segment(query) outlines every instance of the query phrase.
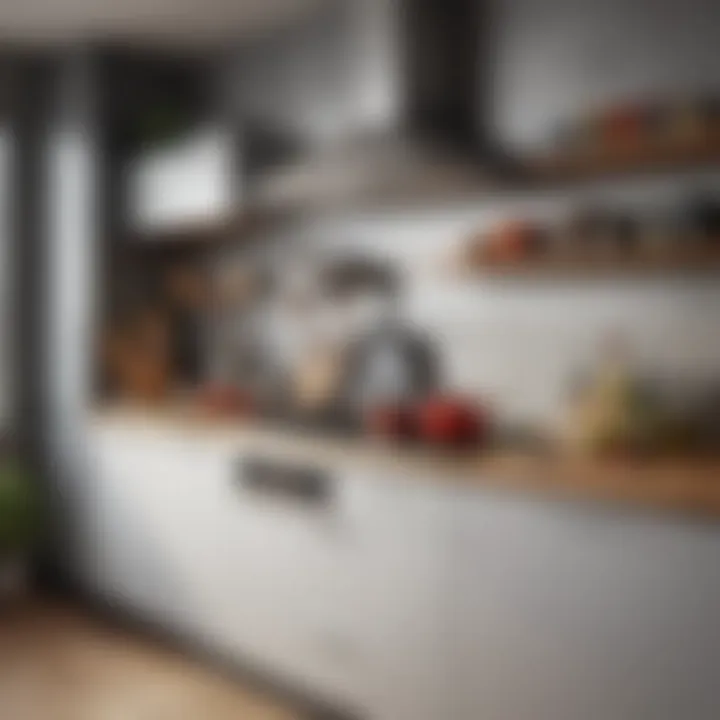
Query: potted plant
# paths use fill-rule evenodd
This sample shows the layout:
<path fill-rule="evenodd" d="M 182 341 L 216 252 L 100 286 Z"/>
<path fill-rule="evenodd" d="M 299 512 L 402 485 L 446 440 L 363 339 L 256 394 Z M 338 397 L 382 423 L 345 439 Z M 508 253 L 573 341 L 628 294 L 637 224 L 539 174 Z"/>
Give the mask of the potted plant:
<path fill-rule="evenodd" d="M 26 587 L 30 557 L 35 547 L 39 532 L 40 518 L 39 498 L 36 484 L 21 462 L 13 454 L 2 454 L 0 458 L 0 599 L 20 593 Z"/>

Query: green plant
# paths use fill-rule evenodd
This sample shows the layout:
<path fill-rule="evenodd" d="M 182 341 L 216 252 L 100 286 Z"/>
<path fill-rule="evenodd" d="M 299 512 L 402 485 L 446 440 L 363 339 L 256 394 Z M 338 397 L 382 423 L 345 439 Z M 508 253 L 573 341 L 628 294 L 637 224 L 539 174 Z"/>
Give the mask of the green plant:
<path fill-rule="evenodd" d="M 16 552 L 30 549 L 36 541 L 40 527 L 40 506 L 37 488 L 33 479 L 17 459 L 10 457 L 0 457 L 0 557 Z"/>
<path fill-rule="evenodd" d="M 141 149 L 147 149 L 171 142 L 189 131 L 192 123 L 189 117 L 177 106 L 170 103 L 158 102 L 142 111 L 135 120 L 131 131 L 134 144 Z"/>

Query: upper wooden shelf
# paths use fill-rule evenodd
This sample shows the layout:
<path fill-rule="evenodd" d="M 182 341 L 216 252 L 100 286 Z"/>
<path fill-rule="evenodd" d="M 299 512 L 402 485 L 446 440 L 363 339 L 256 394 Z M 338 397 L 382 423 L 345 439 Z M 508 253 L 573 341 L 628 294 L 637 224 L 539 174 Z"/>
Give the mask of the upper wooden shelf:
<path fill-rule="evenodd" d="M 214 246 L 240 239 L 281 217 L 279 213 L 257 209 L 249 209 L 217 220 L 180 224 L 151 230 L 130 232 L 127 240 L 137 247 L 159 248 L 166 247 L 193 247 Z"/>
<path fill-rule="evenodd" d="M 590 179 L 616 175 L 647 174 L 663 171 L 679 171 L 700 167 L 720 165 L 720 131 L 714 131 L 696 139 L 671 144 L 641 143 L 630 146 L 613 148 L 603 148 L 582 153 L 571 153 L 550 155 L 530 161 L 526 167 L 532 179 L 540 181 L 561 181 Z"/>
<path fill-rule="evenodd" d="M 210 222 L 181 225 L 132 232 L 128 238 L 130 242 L 145 246 L 160 246 L 195 245 L 211 244 L 224 237 L 232 231 L 232 222 L 227 221 Z"/>

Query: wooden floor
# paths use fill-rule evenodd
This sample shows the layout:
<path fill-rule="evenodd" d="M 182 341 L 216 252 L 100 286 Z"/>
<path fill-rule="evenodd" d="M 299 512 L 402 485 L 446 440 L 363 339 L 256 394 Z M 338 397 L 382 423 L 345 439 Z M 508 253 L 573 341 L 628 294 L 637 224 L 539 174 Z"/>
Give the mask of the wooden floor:
<path fill-rule="evenodd" d="M 0 607 L 0 720 L 299 720 L 300 716 L 257 692 L 239 685 L 186 658 L 122 630 L 112 628 L 99 620 L 68 606 L 34 602 L 10 607 Z"/>

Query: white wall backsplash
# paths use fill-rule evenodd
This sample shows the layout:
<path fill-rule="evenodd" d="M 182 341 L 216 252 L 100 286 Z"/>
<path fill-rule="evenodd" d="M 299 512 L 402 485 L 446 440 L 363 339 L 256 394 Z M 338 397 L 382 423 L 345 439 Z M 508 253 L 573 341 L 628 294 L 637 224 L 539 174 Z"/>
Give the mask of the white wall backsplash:
<path fill-rule="evenodd" d="M 501 140 L 518 149 L 535 149 L 545 143 L 557 123 L 571 120 L 586 111 L 608 103 L 644 98 L 668 98 L 681 101 L 696 94 L 720 91 L 720 49 L 714 33 L 720 22 L 720 5 L 714 0 L 562 0 L 506 0 L 498 4 L 496 57 L 493 64 L 494 126 Z"/>
<path fill-rule="evenodd" d="M 317 220 L 283 241 L 302 251 L 312 249 L 327 252 L 365 252 L 394 261 L 403 272 L 406 286 L 404 309 L 409 318 L 431 332 L 441 344 L 448 381 L 452 387 L 493 399 L 502 415 L 510 420 L 543 421 L 557 419 L 572 375 L 591 365 L 607 332 L 621 331 L 628 339 L 634 362 L 649 373 L 700 380 L 720 372 L 720 283 L 715 275 L 629 279 L 512 280 L 463 278 L 452 272 L 449 260 L 469 234 L 508 214 L 550 218 L 564 214 L 584 189 L 570 195 L 515 197 L 455 208 L 381 214 L 361 213 Z M 620 183 L 594 189 L 594 197 L 657 211 L 684 197 L 689 186 L 717 187 L 719 176 L 704 173 L 696 177 Z"/>
<path fill-rule="evenodd" d="M 442 344 L 449 382 L 460 389 L 493 396 L 504 415 L 531 420 L 556 417 L 571 375 L 593 361 L 604 334 L 621 329 L 629 339 L 636 362 L 651 371 L 680 376 L 706 376 L 720 370 L 720 282 L 711 276 L 614 281 L 487 281 L 462 279 L 450 272 L 448 259 L 468 235 L 508 216 L 551 220 L 584 203 L 631 210 L 640 216 L 673 213 L 693 191 L 708 189 L 720 196 L 720 173 L 707 171 L 622 181 L 585 183 L 570 189 L 504 193 L 479 198 L 477 202 L 442 209 L 425 207 L 406 212 L 345 214 L 308 224 L 304 233 L 294 230 L 287 242 L 293 246 L 337 252 L 364 249 L 397 263 L 408 281 L 404 307 L 409 318 L 432 331 Z M 499 138 L 511 150 L 534 150 L 541 147 L 557 123 L 574 118 L 589 106 L 641 97 L 681 100 L 695 93 L 720 92 L 720 48 L 715 37 L 720 5 L 713 0 L 508 0 L 497 4 L 491 76 L 490 118 Z M 345 92 L 327 101 L 340 107 L 331 117 L 336 119 L 352 105 L 354 116 L 361 117 L 366 94 L 375 86 L 387 89 L 387 76 L 368 58 L 359 88 L 351 100 Z M 329 107 L 306 93 L 303 99 L 311 126 Z M 269 92 L 278 98 L 278 113 L 289 106 L 279 84 L 264 82 Z M 373 8 L 389 7 L 388 0 L 373 0 Z M 293 119 L 306 115 L 289 112 Z"/>

